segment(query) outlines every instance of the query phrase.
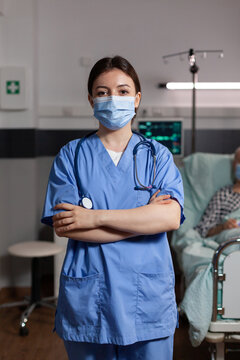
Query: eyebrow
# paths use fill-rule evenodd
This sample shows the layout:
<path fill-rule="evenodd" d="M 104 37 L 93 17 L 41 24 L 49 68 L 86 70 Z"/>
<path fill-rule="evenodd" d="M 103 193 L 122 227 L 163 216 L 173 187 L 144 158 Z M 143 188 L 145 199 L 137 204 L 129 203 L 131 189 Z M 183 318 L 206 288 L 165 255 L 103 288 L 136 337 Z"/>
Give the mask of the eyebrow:
<path fill-rule="evenodd" d="M 131 87 L 127 84 L 121 84 L 116 87 L 120 87 L 124 86 Z"/>
<path fill-rule="evenodd" d="M 131 87 L 127 84 L 121 84 L 117 86 L 117 88 L 121 87 L 126 86 L 130 88 Z M 108 87 L 103 85 L 99 85 L 101 86 L 97 86 L 96 89 L 100 88 L 104 88 L 108 89 Z"/>

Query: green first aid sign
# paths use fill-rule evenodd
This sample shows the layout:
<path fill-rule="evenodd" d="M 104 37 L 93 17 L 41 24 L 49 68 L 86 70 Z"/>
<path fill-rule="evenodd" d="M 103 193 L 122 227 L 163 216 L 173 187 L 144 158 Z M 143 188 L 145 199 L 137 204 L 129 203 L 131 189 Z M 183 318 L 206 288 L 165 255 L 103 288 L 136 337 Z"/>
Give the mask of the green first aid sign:
<path fill-rule="evenodd" d="M 6 81 L 6 94 L 11 95 L 20 94 L 20 81 Z"/>

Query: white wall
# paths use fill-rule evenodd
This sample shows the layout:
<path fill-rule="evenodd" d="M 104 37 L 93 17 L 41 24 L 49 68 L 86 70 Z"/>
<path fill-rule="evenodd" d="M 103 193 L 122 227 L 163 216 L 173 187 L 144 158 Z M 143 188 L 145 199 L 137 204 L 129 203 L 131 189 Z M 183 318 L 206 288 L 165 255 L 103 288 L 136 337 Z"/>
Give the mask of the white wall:
<path fill-rule="evenodd" d="M 35 0 L 9 0 L 4 2 L 4 16 L 0 17 L 0 27 L 1 31 L 0 40 L 0 66 L 16 66 L 25 67 L 27 71 L 28 110 L 24 111 L 0 111 L 0 128 L 16 128 L 35 127 L 36 119 L 36 109 L 34 109 L 34 82 L 35 60 L 34 56 L 35 24 Z"/>
<path fill-rule="evenodd" d="M 222 61 L 215 55 L 209 55 L 207 59 L 198 58 L 198 63 L 200 67 L 199 77 L 200 81 L 240 81 L 240 74 L 238 70 L 240 54 L 239 40 L 240 26 L 239 18 L 240 4 L 239 0 L 204 0 L 200 1 L 184 0 L 127 0 L 120 1 L 104 0 L 77 1 L 73 0 L 39 0 L 38 4 L 39 28 L 39 102 L 41 107 L 48 105 L 62 106 L 87 105 L 87 98 L 86 85 L 89 68 L 80 65 L 81 56 L 89 58 L 91 65 L 101 57 L 119 54 L 129 59 L 135 67 L 140 77 L 143 90 L 142 107 L 186 107 L 191 106 L 191 92 L 171 92 L 158 90 L 156 86 L 159 82 L 174 81 L 192 81 L 186 56 L 183 62 L 177 58 L 170 61 L 167 65 L 163 63 L 162 56 L 169 53 L 187 50 L 192 47 L 196 49 L 224 49 L 225 56 Z M 198 107 L 239 107 L 240 91 L 219 91 L 198 92 Z"/>
<path fill-rule="evenodd" d="M 196 49 L 224 49 L 225 56 L 222 61 L 215 55 L 209 55 L 206 61 L 198 56 L 198 64 L 200 68 L 199 81 L 240 81 L 239 63 L 240 53 L 239 41 L 240 25 L 239 19 L 240 7 L 240 0 L 194 0 L 124 0 L 120 1 L 104 0 L 7 0 L 4 7 L 5 16 L 0 18 L 0 66 L 7 65 L 24 66 L 29 72 L 28 86 L 29 90 L 29 110 L 17 112 L 0 111 L 0 128 L 17 127 L 50 127 L 57 128 L 56 118 L 51 121 L 45 119 L 52 115 L 66 119 L 69 127 L 74 127 L 72 117 L 77 116 L 79 128 L 88 126 L 91 110 L 87 101 L 87 79 L 90 68 L 96 60 L 104 56 L 119 54 L 129 59 L 135 67 L 140 77 L 143 93 L 141 108 L 146 110 L 148 116 L 161 113 L 164 117 L 173 107 L 175 114 L 181 112 L 181 108 L 191 108 L 191 91 L 168 91 L 160 90 L 156 87 L 159 82 L 174 81 L 191 81 L 187 57 L 182 62 L 177 58 L 171 60 L 167 65 L 163 63 L 162 56 L 169 53 L 187 50 L 192 47 Z M 231 117 L 240 117 L 240 91 L 199 91 L 197 95 L 197 106 L 208 110 L 206 117 L 212 117 L 216 108 L 220 109 L 224 115 L 224 108 L 233 109 Z M 89 66 L 81 66 L 81 57 L 89 59 Z"/>

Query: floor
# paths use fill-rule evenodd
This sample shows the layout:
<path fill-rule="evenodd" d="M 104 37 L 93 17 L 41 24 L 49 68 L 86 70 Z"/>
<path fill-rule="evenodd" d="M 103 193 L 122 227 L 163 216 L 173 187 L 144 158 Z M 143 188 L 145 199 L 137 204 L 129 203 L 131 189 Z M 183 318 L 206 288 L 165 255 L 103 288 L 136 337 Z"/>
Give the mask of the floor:
<path fill-rule="evenodd" d="M 18 336 L 19 320 L 22 308 L 12 308 L 10 309 L 0 309 L 0 360 L 68 360 L 65 351 L 63 344 L 56 334 L 52 332 L 54 320 L 54 310 L 46 308 L 37 308 L 33 313 L 30 318 L 28 326 L 29 330 L 29 335 L 25 337 Z M 188 337 L 188 326 L 186 322 L 180 321 L 180 327 L 176 330 L 174 350 L 174 360 L 206 360 L 210 359 L 208 349 L 208 345 L 205 341 L 198 348 L 193 348 L 190 343 Z M 2 290 L 0 293 L 0 303 L 11 301 L 15 301 L 28 293 L 30 289 L 19 289 L 18 293 L 7 292 Z M 240 354 L 232 353 L 226 356 L 226 360 L 231 360 L 240 359 Z M 159 360 L 168 360 L 164 359 Z"/>

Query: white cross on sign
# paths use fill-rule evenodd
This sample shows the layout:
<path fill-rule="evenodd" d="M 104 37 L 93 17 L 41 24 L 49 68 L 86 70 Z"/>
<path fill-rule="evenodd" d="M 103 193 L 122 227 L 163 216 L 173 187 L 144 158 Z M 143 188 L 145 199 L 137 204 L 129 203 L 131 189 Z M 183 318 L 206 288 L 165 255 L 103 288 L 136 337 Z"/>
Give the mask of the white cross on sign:
<path fill-rule="evenodd" d="M 20 82 L 18 81 L 7 81 L 6 86 L 7 90 L 7 94 L 19 94 L 20 92 Z"/>

